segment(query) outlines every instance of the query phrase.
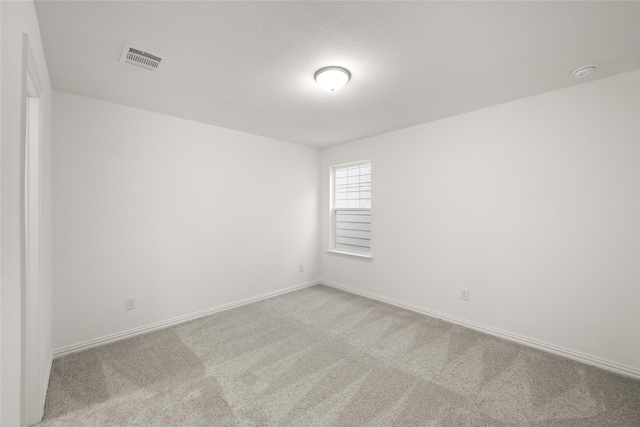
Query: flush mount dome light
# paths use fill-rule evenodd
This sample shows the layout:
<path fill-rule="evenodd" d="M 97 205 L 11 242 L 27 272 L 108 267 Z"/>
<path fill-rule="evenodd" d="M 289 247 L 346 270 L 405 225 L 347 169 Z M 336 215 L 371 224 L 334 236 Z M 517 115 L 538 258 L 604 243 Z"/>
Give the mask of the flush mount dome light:
<path fill-rule="evenodd" d="M 317 71 L 314 77 L 321 88 L 327 91 L 334 92 L 340 90 L 349 80 L 351 76 L 349 71 L 344 68 L 336 66 L 331 66 L 329 67 L 325 67 Z"/>

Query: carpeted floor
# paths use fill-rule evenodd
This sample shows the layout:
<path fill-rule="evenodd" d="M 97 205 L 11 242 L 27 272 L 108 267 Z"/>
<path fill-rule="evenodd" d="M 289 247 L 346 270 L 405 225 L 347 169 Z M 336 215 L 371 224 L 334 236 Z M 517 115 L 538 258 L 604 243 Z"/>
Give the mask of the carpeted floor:
<path fill-rule="evenodd" d="M 186 323 L 54 360 L 43 426 L 394 426 L 640 426 L 640 381 L 638 381 L 369 299 L 320 285 L 219 313 Z"/>

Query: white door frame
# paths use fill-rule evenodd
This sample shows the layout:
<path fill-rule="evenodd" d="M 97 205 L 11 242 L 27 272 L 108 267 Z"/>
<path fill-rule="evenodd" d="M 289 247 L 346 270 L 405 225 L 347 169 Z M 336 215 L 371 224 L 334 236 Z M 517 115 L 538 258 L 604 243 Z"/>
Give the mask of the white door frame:
<path fill-rule="evenodd" d="M 43 115 L 42 102 L 42 88 L 38 72 L 27 34 L 23 34 L 23 70 L 22 147 L 24 172 L 22 176 L 23 182 L 23 247 L 22 314 L 22 358 L 23 366 L 21 371 L 22 389 L 22 422 L 28 426 L 40 422 L 44 414 L 44 398 L 41 385 L 44 374 L 41 370 L 40 356 L 41 350 L 40 312 L 40 210 L 41 202 L 40 167 L 40 150 Z"/>

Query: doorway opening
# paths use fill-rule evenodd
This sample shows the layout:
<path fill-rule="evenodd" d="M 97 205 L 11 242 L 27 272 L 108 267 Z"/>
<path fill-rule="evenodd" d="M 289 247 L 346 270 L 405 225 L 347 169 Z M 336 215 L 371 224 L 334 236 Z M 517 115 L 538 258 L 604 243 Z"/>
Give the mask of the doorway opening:
<path fill-rule="evenodd" d="M 46 396 L 42 386 L 44 374 L 41 368 L 41 326 L 40 259 L 41 191 L 40 172 L 41 132 L 43 119 L 42 108 L 42 88 L 27 34 L 23 34 L 23 105 L 22 114 L 23 136 L 22 141 L 23 165 L 23 247 L 22 316 L 22 403 L 21 408 L 24 420 L 28 426 L 40 422 L 44 414 L 44 400 Z"/>

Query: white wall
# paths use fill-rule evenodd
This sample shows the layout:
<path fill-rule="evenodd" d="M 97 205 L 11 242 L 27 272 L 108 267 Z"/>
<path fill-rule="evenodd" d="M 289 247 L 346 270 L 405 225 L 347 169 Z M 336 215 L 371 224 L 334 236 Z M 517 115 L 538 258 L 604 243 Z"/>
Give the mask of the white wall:
<path fill-rule="evenodd" d="M 2 408 L 3 404 L 2 393 L 2 354 L 3 350 L 2 343 L 2 290 L 1 292 L 2 284 L 2 265 L 1 246 L 0 248 L 0 425 L 2 425 Z M 2 201 L 1 192 L 2 180 L 2 176 L 1 172 L 2 168 L 0 163 L 0 243 L 2 240 L 2 227 L 1 223 Z M 2 55 L 0 50 L 0 113 L 2 109 L 2 68 Z M 2 45 L 2 6 L 0 3 L 0 49 Z M 2 152 L 2 120 L 0 116 L 0 162 L 1 164 Z"/>
<path fill-rule="evenodd" d="M 54 91 L 54 325 L 54 348 L 58 349 L 312 281 L 320 277 L 318 247 L 319 185 L 319 150 L 66 93 Z M 137 309 L 124 311 L 124 299 L 130 296 L 137 297 Z M 305 272 L 298 272 L 298 263 L 304 263 Z"/>
<path fill-rule="evenodd" d="M 639 219 L 640 70 L 361 140 L 321 150 L 321 206 L 322 276 L 326 281 L 539 341 L 640 372 L 640 312 Z M 372 159 L 373 187 L 373 258 L 371 262 L 324 253 L 329 241 L 328 171 L 331 165 L 366 159 Z M 460 287 L 470 288 L 470 302 L 459 300 Z"/>
<path fill-rule="evenodd" d="M 1 1 L 0 5 L 1 11 L 1 142 L 0 149 L 1 167 L 0 189 L 1 222 L 0 229 L 2 233 L 0 246 L 1 280 L 1 340 L 2 344 L 1 361 L 1 426 L 16 426 L 21 424 L 21 374 L 22 366 L 21 343 L 21 284 L 24 279 L 21 264 L 23 260 L 23 240 L 21 234 L 23 215 L 21 207 L 21 178 L 23 173 L 21 132 L 22 86 L 22 34 L 28 33 L 44 93 L 42 97 L 44 119 L 41 137 L 41 196 L 43 212 L 41 218 L 41 269 L 40 273 L 41 321 L 41 372 L 47 372 L 51 358 L 51 134 L 51 97 L 52 93 L 34 6 L 31 1 L 15 2 Z M 42 387 L 45 388 L 49 378 L 43 375 Z"/>

